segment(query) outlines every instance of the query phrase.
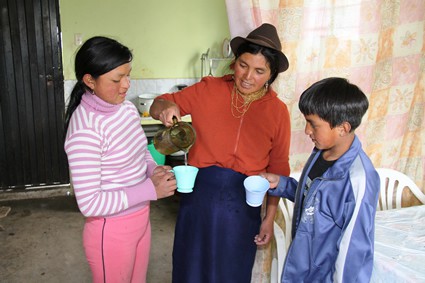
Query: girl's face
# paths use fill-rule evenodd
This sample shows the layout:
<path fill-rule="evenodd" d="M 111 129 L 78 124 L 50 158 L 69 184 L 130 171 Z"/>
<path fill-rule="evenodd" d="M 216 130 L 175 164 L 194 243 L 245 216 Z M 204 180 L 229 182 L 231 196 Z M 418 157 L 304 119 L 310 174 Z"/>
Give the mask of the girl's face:
<path fill-rule="evenodd" d="M 244 53 L 236 59 L 234 67 L 234 77 L 235 83 L 239 91 L 245 94 L 248 94 L 257 91 L 264 86 L 266 82 L 270 79 L 271 75 L 271 71 L 268 63 L 265 57 L 261 53 L 255 54 L 248 53 Z"/>
<path fill-rule="evenodd" d="M 126 97 L 126 94 L 130 86 L 130 75 L 132 67 L 130 62 L 119 66 L 112 70 L 100 76 L 96 79 L 93 79 L 89 74 L 88 85 L 86 81 L 86 83 L 94 92 L 94 94 L 106 102 L 117 105 L 123 103 Z"/>

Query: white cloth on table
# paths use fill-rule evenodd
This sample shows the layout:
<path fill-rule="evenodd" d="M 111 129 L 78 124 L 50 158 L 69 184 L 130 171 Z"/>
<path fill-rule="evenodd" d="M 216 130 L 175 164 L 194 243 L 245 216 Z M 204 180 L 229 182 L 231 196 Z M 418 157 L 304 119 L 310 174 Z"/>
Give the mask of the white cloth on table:
<path fill-rule="evenodd" d="M 411 283 L 416 282 L 425 282 L 425 205 L 411 207 L 391 210 L 377 211 L 375 225 L 376 226 L 375 235 L 374 270 L 373 270 L 371 282 L 382 282 L 389 283 L 396 282 L 398 283 L 407 282 Z"/>

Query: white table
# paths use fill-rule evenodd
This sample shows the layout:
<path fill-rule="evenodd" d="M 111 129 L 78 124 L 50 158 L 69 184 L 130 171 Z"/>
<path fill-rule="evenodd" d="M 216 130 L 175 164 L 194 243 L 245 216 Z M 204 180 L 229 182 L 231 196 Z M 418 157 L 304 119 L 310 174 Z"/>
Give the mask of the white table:
<path fill-rule="evenodd" d="M 371 282 L 393 283 L 398 283 L 407 282 L 411 283 L 418 282 L 425 283 L 425 205 L 382 211 L 377 211 L 375 225 L 375 240 L 374 267 Z"/>

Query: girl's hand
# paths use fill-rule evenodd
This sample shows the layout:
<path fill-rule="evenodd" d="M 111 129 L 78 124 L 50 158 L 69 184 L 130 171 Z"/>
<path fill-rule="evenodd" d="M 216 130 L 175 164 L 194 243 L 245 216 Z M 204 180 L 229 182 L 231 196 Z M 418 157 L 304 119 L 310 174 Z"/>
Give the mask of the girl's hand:
<path fill-rule="evenodd" d="M 167 165 L 159 165 L 153 170 L 153 174 L 164 172 L 171 171 L 172 169 L 172 167 Z"/>
<path fill-rule="evenodd" d="M 154 184 L 158 200 L 159 199 L 167 197 L 174 195 L 177 185 L 175 178 L 170 166 L 157 166 L 154 170 L 152 175 L 150 178 Z"/>

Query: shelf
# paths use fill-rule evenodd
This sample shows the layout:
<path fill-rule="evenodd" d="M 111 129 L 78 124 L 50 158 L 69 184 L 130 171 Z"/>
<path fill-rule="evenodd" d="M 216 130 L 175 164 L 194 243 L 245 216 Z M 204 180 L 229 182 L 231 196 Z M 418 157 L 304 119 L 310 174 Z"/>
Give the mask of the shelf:
<path fill-rule="evenodd" d="M 159 120 L 154 119 L 151 117 L 141 117 L 141 124 L 142 126 L 149 125 L 162 125 L 162 122 Z M 190 114 L 182 117 L 182 121 L 187 122 L 192 122 Z"/>
<path fill-rule="evenodd" d="M 233 57 L 230 57 L 226 58 L 209 58 L 206 60 L 217 61 L 227 61 L 232 60 L 235 58 Z"/>

